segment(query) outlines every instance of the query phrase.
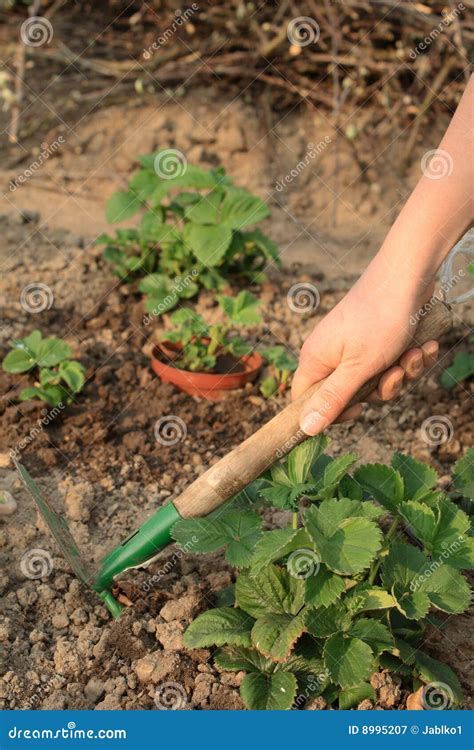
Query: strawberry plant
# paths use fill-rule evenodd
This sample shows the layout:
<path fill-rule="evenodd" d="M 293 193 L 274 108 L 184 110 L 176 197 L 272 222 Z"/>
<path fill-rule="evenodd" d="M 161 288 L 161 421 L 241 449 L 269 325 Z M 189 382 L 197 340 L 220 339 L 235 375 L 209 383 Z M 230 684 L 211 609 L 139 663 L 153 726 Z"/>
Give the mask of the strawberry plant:
<path fill-rule="evenodd" d="M 5 372 L 18 374 L 33 371 L 37 372 L 37 381 L 34 386 L 25 387 L 20 393 L 19 400 L 27 400 L 31 398 L 38 398 L 53 407 L 71 403 L 73 395 L 81 391 L 85 380 L 85 369 L 82 364 L 72 359 L 72 351 L 69 345 L 64 341 L 55 337 L 44 338 L 39 330 L 35 330 L 23 339 L 12 341 L 12 350 L 5 356 L 2 365 Z"/>
<path fill-rule="evenodd" d="M 466 381 L 474 376 L 474 351 L 462 351 L 455 354 L 452 364 L 445 369 L 441 376 L 441 383 L 445 388 L 449 389 L 453 388 L 456 384 Z M 474 336 L 469 336 L 469 344 L 474 344 Z"/>
<path fill-rule="evenodd" d="M 233 605 L 217 607 L 198 616 L 184 634 L 187 648 L 217 647 L 213 658 L 220 669 L 246 672 L 239 691 L 248 709 L 288 709 L 304 705 L 307 700 L 320 695 L 345 710 L 366 699 L 377 700 L 369 678 L 381 667 L 399 675 L 409 689 L 436 682 L 447 695 L 445 705 L 459 705 L 463 701 L 460 683 L 452 669 L 421 650 L 425 628 L 432 610 L 453 614 L 464 612 L 470 604 L 470 590 L 461 570 L 472 567 L 474 554 L 468 516 L 437 488 L 435 470 L 405 455 L 394 454 L 391 465 L 367 464 L 354 469 L 355 454 L 332 458 L 322 453 L 329 442 L 323 435 L 305 441 L 246 491 L 259 502 L 292 512 L 292 523 L 286 528 L 263 530 L 261 516 L 241 496 L 204 519 L 183 519 L 173 529 L 174 538 L 183 549 L 193 536 L 192 552 L 203 553 L 223 548 L 228 562 L 237 568 Z M 456 465 L 455 476 L 464 476 L 472 493 L 473 455 L 469 454 Z"/>
<path fill-rule="evenodd" d="M 219 305 L 225 316 L 223 323 L 207 324 L 202 316 L 187 307 L 172 313 L 171 320 L 176 330 L 172 331 L 167 331 L 163 334 L 162 339 L 169 342 L 178 344 L 183 348 L 173 363 L 181 369 L 203 372 L 212 372 L 216 365 L 218 358 L 227 355 L 239 357 L 249 353 L 252 348 L 247 342 L 234 332 L 235 327 L 255 325 L 259 323 L 261 319 L 257 309 L 260 303 L 249 291 L 242 291 L 236 297 L 218 296 Z"/>
<path fill-rule="evenodd" d="M 263 396 L 268 398 L 277 392 L 281 393 L 285 391 L 290 375 L 297 369 L 298 361 L 296 357 L 292 354 L 283 346 L 277 345 L 260 351 L 270 366 L 268 375 L 262 381 L 260 385 L 260 390 Z"/>
<path fill-rule="evenodd" d="M 164 279 L 184 278 L 194 271 L 195 283 L 210 289 L 222 289 L 230 275 L 258 280 L 268 262 L 279 264 L 277 246 L 258 229 L 248 230 L 248 226 L 257 224 L 269 214 L 268 207 L 261 199 L 242 189 L 237 189 L 222 168 L 205 170 L 190 164 L 177 171 L 175 176 L 160 176 L 159 169 L 154 169 L 166 151 L 139 157 L 140 168 L 131 178 L 127 190 L 114 193 L 106 205 L 106 217 L 110 223 L 120 222 L 142 212 L 138 228 L 117 231 L 115 237 L 103 234 L 96 240 L 96 244 L 105 244 L 104 258 L 112 264 L 116 275 L 124 280 L 156 274 L 153 280 L 146 282 L 154 285 L 155 298 L 159 300 L 169 292 Z"/>

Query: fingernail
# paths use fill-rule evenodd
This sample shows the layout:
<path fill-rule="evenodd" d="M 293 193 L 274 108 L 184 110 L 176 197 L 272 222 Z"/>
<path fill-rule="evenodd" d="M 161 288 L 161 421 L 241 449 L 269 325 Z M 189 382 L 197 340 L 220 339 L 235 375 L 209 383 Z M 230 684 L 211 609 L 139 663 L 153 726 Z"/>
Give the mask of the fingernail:
<path fill-rule="evenodd" d="M 439 347 L 438 343 L 434 342 L 425 346 L 425 351 L 428 355 L 432 357 L 436 357 L 437 356 L 439 351 Z"/>
<path fill-rule="evenodd" d="M 326 425 L 326 420 L 324 416 L 318 411 L 312 410 L 302 417 L 300 424 L 301 429 L 308 435 L 314 436 L 325 429 Z"/>

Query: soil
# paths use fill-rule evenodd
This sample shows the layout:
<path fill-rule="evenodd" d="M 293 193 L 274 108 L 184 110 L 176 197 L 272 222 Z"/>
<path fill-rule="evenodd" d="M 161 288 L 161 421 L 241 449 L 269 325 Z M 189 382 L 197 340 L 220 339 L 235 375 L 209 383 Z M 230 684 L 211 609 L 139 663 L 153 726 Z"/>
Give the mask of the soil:
<path fill-rule="evenodd" d="M 98 252 L 67 231 L 39 231 L 35 220 L 1 218 L 2 260 L 8 271 L 2 283 L 4 315 L 0 354 L 6 354 L 8 339 L 22 337 L 34 327 L 64 337 L 87 368 L 87 384 L 74 403 L 49 421 L 43 403 L 18 401 L 19 391 L 31 377 L 0 374 L 1 488 L 11 493 L 18 506 L 12 515 L 0 519 L 3 666 L 0 687 L 1 706 L 8 708 L 43 708 L 154 709 L 160 702 L 177 700 L 183 709 L 241 709 L 238 686 L 243 674 L 222 673 L 213 666 L 210 650 L 185 651 L 181 633 L 197 613 L 215 604 L 220 591 L 231 583 L 233 574 L 219 553 L 204 556 L 184 555 L 171 546 L 145 571 L 129 571 L 116 589 L 130 606 L 119 620 L 114 622 L 95 596 L 75 579 L 17 478 L 9 453 L 14 448 L 41 488 L 61 508 L 84 555 L 94 563 L 152 513 L 281 408 L 289 396 L 263 400 L 255 382 L 218 404 L 192 398 L 160 383 L 151 370 L 147 355 L 157 334 L 143 326 L 142 301 L 127 287 L 117 286 Z M 386 461 L 396 449 L 430 462 L 439 470 L 441 486 L 448 484 L 451 465 L 473 443 L 472 386 L 460 386 L 450 393 L 438 386 L 439 369 L 418 382 L 400 403 L 368 408 L 358 422 L 331 429 L 333 454 L 355 450 L 366 461 Z M 284 343 L 295 353 L 312 326 L 342 296 L 343 289 L 318 280 L 322 303 L 312 316 L 295 313 L 286 305 L 286 292 L 293 283 L 316 279 L 296 267 L 274 275 L 264 287 L 265 324 L 254 335 L 254 344 Z M 466 643 L 467 615 L 446 618 L 443 628 L 429 633 L 427 649 L 457 669 L 468 700 L 471 689 L 469 681 L 472 651 Z M 33 276 L 51 288 L 55 305 L 39 314 L 25 313 L 19 302 L 21 289 L 31 281 Z M 432 414 L 449 416 L 454 430 L 452 441 L 431 449 L 421 439 L 420 424 Z M 377 708 L 403 708 L 408 693 L 385 673 L 372 677 L 378 694 Z M 154 427 L 158 419 L 171 415 L 179 417 L 186 427 L 179 442 L 169 447 L 156 440 Z M 24 575 L 33 550 L 51 562 L 40 580 Z M 459 324 L 443 343 L 441 362 L 445 365 L 465 331 Z M 210 297 L 204 292 L 196 305 L 202 312 L 210 307 Z M 285 513 L 276 513 L 268 520 L 277 525 L 286 521 Z M 306 707 L 322 710 L 325 701 L 318 699 Z"/>

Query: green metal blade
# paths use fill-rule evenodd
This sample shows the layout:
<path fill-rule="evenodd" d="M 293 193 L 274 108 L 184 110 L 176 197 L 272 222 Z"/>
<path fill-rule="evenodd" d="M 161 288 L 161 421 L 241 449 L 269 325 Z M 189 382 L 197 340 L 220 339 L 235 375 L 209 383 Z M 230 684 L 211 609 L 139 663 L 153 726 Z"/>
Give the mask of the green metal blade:
<path fill-rule="evenodd" d="M 14 460 L 15 465 L 19 473 L 24 485 L 33 498 L 39 510 L 65 557 L 77 577 L 87 586 L 91 587 L 95 578 L 95 574 L 89 566 L 82 558 L 78 548 L 71 534 L 64 516 L 55 511 L 50 501 L 42 496 L 37 485 L 23 465 Z"/>

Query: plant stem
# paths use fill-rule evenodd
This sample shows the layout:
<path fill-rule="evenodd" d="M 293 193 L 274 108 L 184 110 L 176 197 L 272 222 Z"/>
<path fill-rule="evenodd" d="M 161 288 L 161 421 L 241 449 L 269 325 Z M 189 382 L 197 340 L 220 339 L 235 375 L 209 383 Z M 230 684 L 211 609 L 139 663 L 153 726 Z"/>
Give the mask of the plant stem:
<path fill-rule="evenodd" d="M 393 538 L 395 534 L 399 524 L 400 520 L 396 517 L 392 522 L 392 523 L 385 537 L 385 542 L 384 547 L 388 548 L 389 544 Z M 382 563 L 382 558 L 379 554 L 378 560 L 374 561 L 371 567 L 368 579 L 369 584 L 373 584 L 379 569 Z"/>
<path fill-rule="evenodd" d="M 296 530 L 297 529 L 299 528 L 298 519 L 298 512 L 293 512 L 292 515 L 292 528 Z"/>

